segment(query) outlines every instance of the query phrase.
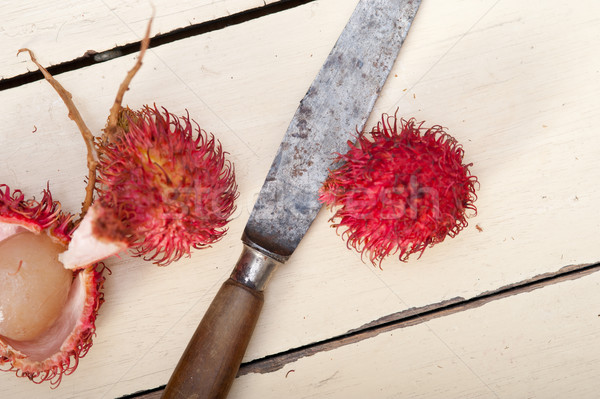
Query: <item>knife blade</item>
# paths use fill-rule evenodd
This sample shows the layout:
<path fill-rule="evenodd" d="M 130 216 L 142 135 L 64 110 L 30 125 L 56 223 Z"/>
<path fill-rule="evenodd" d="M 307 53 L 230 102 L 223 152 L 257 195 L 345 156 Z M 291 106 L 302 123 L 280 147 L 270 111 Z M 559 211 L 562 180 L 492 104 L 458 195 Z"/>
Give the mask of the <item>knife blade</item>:
<path fill-rule="evenodd" d="M 321 207 L 318 198 L 318 191 L 326 177 L 335 153 L 342 152 L 353 132 L 362 130 L 392 67 L 422 0 L 360 0 L 343 31 L 299 106 L 284 136 L 244 230 L 242 253 L 230 277 L 222 286 L 209 307 L 175 369 L 163 393 L 163 398 L 224 398 L 230 389 L 259 316 L 264 299 L 263 291 L 275 270 L 290 257 L 309 228 Z"/>

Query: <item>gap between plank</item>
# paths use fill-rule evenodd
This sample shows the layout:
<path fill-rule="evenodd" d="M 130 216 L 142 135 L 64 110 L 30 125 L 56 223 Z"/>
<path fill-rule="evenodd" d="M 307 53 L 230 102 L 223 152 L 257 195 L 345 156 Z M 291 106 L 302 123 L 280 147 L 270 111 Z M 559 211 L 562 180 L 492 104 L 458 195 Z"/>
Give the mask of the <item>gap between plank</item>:
<path fill-rule="evenodd" d="M 150 47 L 153 48 L 180 40 L 219 30 L 287 10 L 310 3 L 316 0 L 280 0 L 280 1 L 226 16 L 209 21 L 176 29 L 166 33 L 157 35 L 151 38 Z M 138 52 L 140 48 L 141 42 L 137 41 L 100 52 L 88 50 L 80 57 L 47 67 L 48 71 L 54 76 L 128 55 Z M 16 76 L 0 80 L 0 91 L 17 87 L 25 84 L 45 79 L 40 71 L 36 70 Z"/>
<path fill-rule="evenodd" d="M 581 278 L 600 270 L 600 263 L 595 264 L 573 265 L 564 267 L 555 272 L 545 273 L 523 281 L 505 286 L 492 291 L 488 291 L 469 299 L 459 297 L 418 308 L 413 308 L 383 317 L 358 328 L 341 335 L 252 361 L 242 364 L 238 376 L 253 373 L 268 373 L 281 369 L 287 364 L 304 357 L 313 355 L 320 352 L 327 351 L 368 339 L 383 333 L 424 323 L 434 319 L 477 308 L 491 302 L 515 295 L 526 293 L 565 281 Z"/>
<path fill-rule="evenodd" d="M 281 369 L 287 365 L 304 357 L 311 356 L 317 353 L 333 350 L 343 346 L 355 343 L 391 331 L 424 323 L 434 319 L 477 308 L 491 302 L 512 296 L 531 292 L 535 290 L 566 281 L 582 278 L 596 272 L 600 271 L 600 263 L 590 264 L 565 266 L 556 272 L 545 273 L 526 280 L 483 293 L 470 299 L 466 299 L 459 297 L 438 303 L 418 308 L 413 308 L 384 317 L 364 325 L 345 334 L 271 355 L 242 364 L 237 377 L 252 373 L 270 373 Z M 164 386 L 153 389 L 124 396 L 119 399 L 158 399 L 163 394 Z"/>

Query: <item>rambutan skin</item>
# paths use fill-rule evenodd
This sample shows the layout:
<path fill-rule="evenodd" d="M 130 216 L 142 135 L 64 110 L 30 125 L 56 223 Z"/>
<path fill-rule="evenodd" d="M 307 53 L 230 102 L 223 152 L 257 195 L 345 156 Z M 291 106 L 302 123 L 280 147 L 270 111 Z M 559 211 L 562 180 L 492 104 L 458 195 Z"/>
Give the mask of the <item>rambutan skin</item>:
<path fill-rule="evenodd" d="M 25 199 L 25 195 L 19 190 L 15 190 L 11 191 L 10 187 L 5 184 L 0 184 L 0 223 L 5 222 L 14 225 L 21 225 L 25 227 L 30 231 L 39 232 L 46 229 L 51 229 L 54 237 L 59 239 L 64 243 L 68 242 L 73 228 L 72 216 L 61 212 L 60 204 L 56 201 L 54 201 L 48 187 L 42 193 L 42 199 L 38 201 L 34 199 Z M 0 239 L 4 238 L 0 234 Z"/>
<path fill-rule="evenodd" d="M 78 365 L 79 359 L 86 355 L 92 345 L 95 332 L 95 321 L 100 307 L 104 301 L 103 290 L 105 266 L 97 262 L 73 273 L 74 282 L 69 296 L 74 299 L 72 303 L 84 302 L 77 307 L 78 311 L 68 310 L 63 317 L 70 322 L 74 329 L 65 331 L 60 328 L 53 330 L 51 336 L 41 338 L 40 343 L 32 342 L 22 343 L 0 336 L 0 371 L 14 372 L 18 377 L 25 377 L 37 384 L 47 381 L 55 388 L 60 384 L 63 376 L 73 373 Z M 27 199 L 20 190 L 12 190 L 6 185 L 0 184 L 0 241 L 22 230 L 40 233 L 46 232 L 55 239 L 67 245 L 76 226 L 73 222 L 73 215 L 61 211 L 60 203 L 53 200 L 49 188 L 43 191 L 42 200 Z M 53 346 L 59 349 L 44 359 L 35 359 L 28 355 L 31 349 L 37 344 L 47 348 L 53 339 L 57 339 Z"/>
<path fill-rule="evenodd" d="M 102 139 L 98 143 L 99 154 L 97 200 L 99 214 L 94 227 L 94 234 L 109 240 L 124 240 L 128 242 L 134 255 L 141 256 L 159 265 L 166 265 L 190 253 L 192 248 L 198 249 L 207 247 L 221 239 L 226 232 L 226 225 L 235 210 L 235 201 L 238 195 L 233 165 L 228 161 L 219 141 L 208 134 L 186 116 L 178 118 L 163 108 L 162 112 L 156 107 L 146 106 L 139 111 L 122 109 L 116 134 Z"/>
<path fill-rule="evenodd" d="M 99 263 L 77 272 L 75 278 L 81 280 L 80 288 L 84 291 L 80 294 L 85 297 L 82 312 L 74 330 L 70 333 L 69 338 L 62 344 L 61 349 L 52 356 L 44 360 L 32 360 L 27 355 L 16 349 L 9 343 L 0 342 L 0 371 L 14 372 L 17 377 L 24 377 L 37 384 L 49 382 L 53 388 L 59 387 L 63 376 L 72 374 L 77 368 L 80 359 L 86 355 L 92 346 L 96 330 L 95 323 L 100 306 L 104 303 L 103 287 L 105 280 L 104 273 L 106 269 L 103 264 Z"/>
<path fill-rule="evenodd" d="M 472 164 L 463 164 L 464 151 L 461 145 L 440 126 L 426 127 L 412 119 L 408 121 L 384 114 L 381 120 L 369 134 L 359 133 L 356 144 L 348 142 L 350 148 L 346 154 L 337 154 L 336 165 L 341 165 L 331 171 L 320 191 L 320 200 L 335 212 L 331 219 L 333 228 L 341 229 L 348 246 L 367 256 L 374 265 L 379 264 L 389 255 L 398 253 L 400 261 L 406 261 L 412 253 L 422 254 L 426 248 L 444 240 L 446 236 L 455 237 L 467 224 L 467 211 L 477 212 L 474 202 L 477 198 L 475 190 L 479 180 L 468 171 Z"/>

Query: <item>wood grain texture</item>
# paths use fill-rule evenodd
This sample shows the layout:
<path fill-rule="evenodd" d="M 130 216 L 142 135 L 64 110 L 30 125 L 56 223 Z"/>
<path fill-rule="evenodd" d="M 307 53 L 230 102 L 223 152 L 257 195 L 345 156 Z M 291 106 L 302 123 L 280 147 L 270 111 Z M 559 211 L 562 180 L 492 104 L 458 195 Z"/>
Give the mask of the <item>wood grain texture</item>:
<path fill-rule="evenodd" d="M 22 60 L 16 58 L 16 49 L 28 47 L 46 50 L 47 67 L 81 57 L 88 51 L 103 52 L 119 46 L 142 40 L 148 20 L 153 11 L 152 5 L 156 11 L 154 22 L 153 35 L 170 32 L 182 28 L 279 2 L 281 0 L 204 0 L 196 1 L 188 0 L 173 2 L 159 0 L 150 2 L 141 0 L 122 1 L 110 0 L 97 1 L 85 0 L 83 1 L 59 1 L 55 2 L 33 1 L 24 2 L 10 1 L 0 3 L 0 42 L 2 46 L 0 61 L 3 67 L 0 73 L 0 78 L 7 78 L 24 73 Z"/>
<path fill-rule="evenodd" d="M 575 397 L 585 399 L 596 399 L 600 383 L 596 377 L 600 364 L 600 319 L 597 302 L 591 294 L 600 289 L 600 272 L 585 277 L 488 303 L 483 306 L 409 327 L 385 332 L 373 338 L 301 359 L 273 373 L 244 375 L 236 381 L 228 398 L 310 398 L 314 397 L 359 399 L 368 397 L 387 398 L 453 399 L 482 398 L 552 398 Z"/>
<path fill-rule="evenodd" d="M 583 398 L 594 398 L 598 384 L 579 380 L 577 373 L 589 374 L 587 368 L 597 368 L 596 343 L 592 341 L 585 361 L 567 373 L 556 372 L 556 377 L 546 376 L 544 381 L 529 382 L 527 376 L 533 366 L 524 357 L 537 356 L 541 359 L 555 356 L 552 348 L 545 348 L 538 354 L 519 355 L 519 350 L 506 345 L 502 356 L 511 356 L 510 360 L 503 359 L 499 362 L 510 362 L 510 367 L 496 366 L 495 380 L 516 381 L 516 386 L 506 382 L 500 389 L 490 386 L 479 374 L 479 363 L 494 362 L 495 358 L 487 353 L 495 339 L 520 342 L 526 335 L 530 342 L 538 339 L 533 337 L 536 328 L 544 328 L 549 341 L 558 336 L 565 345 L 564 362 L 573 362 L 572 356 L 580 356 L 569 347 L 569 339 L 580 338 L 564 332 L 566 320 L 574 316 L 568 312 L 582 315 L 579 335 L 590 333 L 587 341 L 594 340 L 598 332 L 598 326 L 594 326 L 593 319 L 595 313 L 581 305 L 581 295 L 569 295 L 570 291 L 586 293 L 600 283 L 597 266 L 580 272 L 570 271 L 549 280 L 528 283 L 491 296 L 471 301 L 462 306 L 445 308 L 406 320 L 361 332 L 294 353 L 279 356 L 244 366 L 241 371 L 236 383 L 250 388 L 239 396 L 253 395 L 271 397 L 295 391 L 289 387 L 303 384 L 297 380 L 304 380 L 309 388 L 291 396 L 301 398 L 332 392 L 323 396 L 359 398 L 375 392 L 382 393 L 382 397 L 448 398 L 479 397 L 520 397 L 543 398 L 560 397 L 572 392 Z M 442 328 L 452 326 L 449 334 L 465 334 L 464 342 L 472 337 L 474 349 L 464 365 L 471 368 L 472 374 L 463 375 L 459 366 L 445 371 L 436 356 L 441 356 L 439 352 L 427 350 L 421 342 L 420 324 L 456 356 L 456 361 L 462 361 L 442 335 L 435 334 Z M 524 329 L 511 318 L 517 318 L 526 325 L 534 313 L 529 310 L 532 304 L 555 300 L 555 296 L 561 296 L 560 307 L 551 310 L 553 317 L 545 317 L 542 325 Z M 406 373 L 393 375 L 399 362 L 396 357 L 407 359 L 414 341 L 406 341 L 419 334 L 417 353 L 422 352 L 433 357 L 419 356 L 418 362 L 427 366 L 410 370 Z M 469 379 L 481 379 L 482 385 L 473 392 L 465 393 L 457 387 L 473 385 Z M 330 372 L 331 362 L 342 369 L 331 382 L 320 377 Z M 155 399 L 160 397 L 162 390 L 137 395 L 136 399 Z M 267 378 L 276 387 L 264 386 L 259 382 Z M 361 387 L 356 393 L 352 389 L 359 379 Z M 441 394 L 449 385 L 453 385 L 448 394 Z M 504 308 L 518 309 L 517 314 Z M 384 376 L 378 379 L 381 368 Z M 570 329 L 577 330 L 577 326 L 570 325 Z M 317 387 L 314 381 L 321 381 Z M 236 397 L 235 388 L 232 397 Z"/>
<path fill-rule="evenodd" d="M 572 265 L 597 262 L 596 239 L 600 225 L 598 211 L 600 170 L 598 157 L 600 113 L 595 101 L 600 90 L 598 19 L 600 4 L 592 0 L 572 4 L 556 0 L 527 2 L 461 0 L 454 2 L 424 1 L 368 125 L 375 124 L 378 113 L 399 111 L 399 115 L 444 125 L 464 146 L 467 161 L 481 182 L 477 204 L 479 213 L 466 230 L 403 265 L 393 258 L 383 263 L 382 270 L 363 264 L 328 225 L 329 212 L 322 211 L 290 261 L 276 273 L 269 286 L 268 297 L 246 356 L 247 361 L 337 336 L 395 313 L 458 298 L 467 298 Z M 0 372 L 0 393 L 13 398 L 112 398 L 165 384 L 220 283 L 228 276 L 241 248 L 239 237 L 285 128 L 356 4 L 345 0 L 321 1 L 218 31 L 151 49 L 124 102 L 135 108 L 154 101 L 180 116 L 187 109 L 205 130 L 214 132 L 235 163 L 241 196 L 228 235 L 211 249 L 200 251 L 168 268 L 158 268 L 125 255 L 108 263 L 113 272 L 106 282 L 106 301 L 98 317 L 95 343 L 74 374 L 65 378 L 57 391 Z M 47 183 L 66 211 L 77 212 L 84 195 L 85 147 L 58 97 L 44 81 L 0 92 L 0 181 L 37 197 Z M 387 355 L 398 343 L 392 340 L 349 347 L 340 358 L 313 357 L 331 368 L 291 385 L 285 397 L 301 394 L 310 388 L 313 396 L 336 397 L 336 390 L 320 383 L 347 363 L 364 363 L 365 347 L 374 364 L 380 361 L 398 373 L 412 366 L 426 373 L 432 370 L 425 359 L 445 359 L 446 371 L 458 363 L 442 345 L 416 346 L 414 350 Z M 57 76 L 73 97 L 89 127 L 96 133 L 103 127 L 119 83 L 135 60 L 133 55 Z M 525 310 L 497 307 L 506 329 L 499 331 L 514 337 L 544 334 L 534 323 L 519 323 L 526 316 L 536 321 L 557 307 L 552 297 L 544 296 Z M 577 343 L 583 332 L 563 329 L 563 339 L 538 354 L 526 352 L 540 363 L 546 356 L 557 364 L 565 352 L 589 365 L 587 348 Z M 389 375 L 363 369 L 354 374 L 356 386 L 388 382 Z M 278 374 L 245 376 L 244 388 L 256 382 L 263 389 L 285 377 L 285 368 Z M 53 36 L 66 34 L 70 43 L 81 41 L 89 25 L 67 30 L 49 29 Z M 42 22 L 46 16 L 26 11 L 12 19 L 17 24 Z M 51 63 L 53 50 L 30 45 L 44 65 Z M 565 390 L 594 382 L 569 375 L 565 377 Z M 599 290 L 582 285 L 577 292 L 596 304 Z M 544 381 L 557 374 L 557 365 L 530 375 Z M 432 391 L 442 380 L 422 380 L 417 372 L 407 385 L 427 381 Z M 498 363 L 495 373 L 513 375 L 509 363 Z M 481 341 L 480 353 L 494 353 L 493 341 Z M 102 27 L 98 35 L 111 42 L 110 30 Z M 0 59 L 0 71 L 10 70 L 10 63 Z M 581 306 L 572 304 L 573 315 L 583 314 Z M 420 330 L 405 340 L 418 343 Z M 34 68 L 21 58 L 19 68 Z M 593 338 L 597 331 L 581 323 Z M 401 395 L 390 386 L 388 397 Z M 568 374 L 574 361 L 564 362 Z"/>

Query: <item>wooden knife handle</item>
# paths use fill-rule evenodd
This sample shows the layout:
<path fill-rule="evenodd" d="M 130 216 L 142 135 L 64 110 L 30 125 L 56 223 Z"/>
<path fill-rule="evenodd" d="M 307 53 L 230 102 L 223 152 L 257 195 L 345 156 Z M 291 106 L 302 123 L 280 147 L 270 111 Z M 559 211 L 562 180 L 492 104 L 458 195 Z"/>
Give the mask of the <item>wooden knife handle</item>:
<path fill-rule="evenodd" d="M 168 399 L 175 398 L 192 398 L 196 399 L 225 398 L 235 378 L 259 316 L 264 300 L 263 292 L 253 289 L 230 278 L 222 286 L 211 304 L 183 354 L 165 389 L 162 398 Z"/>

